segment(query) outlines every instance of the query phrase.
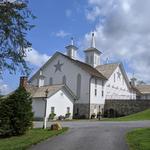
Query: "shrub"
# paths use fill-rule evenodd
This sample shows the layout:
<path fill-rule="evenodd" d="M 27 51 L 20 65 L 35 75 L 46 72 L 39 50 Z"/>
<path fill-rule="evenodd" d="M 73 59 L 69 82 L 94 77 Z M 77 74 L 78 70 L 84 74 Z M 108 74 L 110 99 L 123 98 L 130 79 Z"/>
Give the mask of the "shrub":
<path fill-rule="evenodd" d="M 97 116 L 96 115 L 94 112 L 91 116 L 91 119 L 93 119 Z"/>
<path fill-rule="evenodd" d="M 49 116 L 49 119 L 52 120 L 53 120 L 56 115 L 55 113 L 51 113 Z"/>
<path fill-rule="evenodd" d="M 32 127 L 33 114 L 32 111 L 32 101 L 30 95 L 23 87 L 19 87 L 15 92 L 6 98 L 2 99 L 0 103 L 0 135 L 3 136 L 21 135 L 25 133 L 30 127 Z"/>
<path fill-rule="evenodd" d="M 72 113 L 66 113 L 65 116 L 65 118 L 69 118 L 71 114 Z"/>

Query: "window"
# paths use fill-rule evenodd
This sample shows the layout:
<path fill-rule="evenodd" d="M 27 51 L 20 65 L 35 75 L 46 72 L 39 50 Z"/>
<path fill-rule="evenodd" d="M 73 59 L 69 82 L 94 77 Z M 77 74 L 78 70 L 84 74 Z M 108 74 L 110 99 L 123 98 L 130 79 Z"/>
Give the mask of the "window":
<path fill-rule="evenodd" d="M 94 63 L 97 64 L 97 58 L 98 57 L 94 56 Z"/>
<path fill-rule="evenodd" d="M 89 58 L 90 57 L 86 56 L 86 63 L 89 63 Z"/>
<path fill-rule="evenodd" d="M 93 56 L 90 56 L 90 64 L 94 63 L 93 62 Z"/>
<path fill-rule="evenodd" d="M 62 83 L 65 84 L 66 84 L 66 76 L 64 75 L 62 79 Z"/>
<path fill-rule="evenodd" d="M 95 77 L 95 96 L 97 96 L 97 79 Z"/>
<path fill-rule="evenodd" d="M 97 88 L 97 79 L 95 77 L 95 88 Z"/>
<path fill-rule="evenodd" d="M 79 73 L 77 76 L 77 81 L 76 94 L 78 98 L 80 97 L 81 89 L 81 75 Z"/>
<path fill-rule="evenodd" d="M 70 112 L 70 107 L 67 107 L 67 114 L 71 113 Z"/>
<path fill-rule="evenodd" d="M 55 111 L 55 107 L 51 107 L 51 113 L 54 113 Z"/>
<path fill-rule="evenodd" d="M 104 95 L 104 91 L 102 89 L 102 98 Z"/>
<path fill-rule="evenodd" d="M 122 77 L 122 82 L 124 86 L 124 79 Z"/>
<path fill-rule="evenodd" d="M 53 85 L 53 78 L 51 76 L 49 80 L 49 85 Z"/>
<path fill-rule="evenodd" d="M 104 81 L 102 81 L 102 88 L 104 85 Z"/>
<path fill-rule="evenodd" d="M 95 96 L 97 96 L 97 89 L 95 89 Z"/>

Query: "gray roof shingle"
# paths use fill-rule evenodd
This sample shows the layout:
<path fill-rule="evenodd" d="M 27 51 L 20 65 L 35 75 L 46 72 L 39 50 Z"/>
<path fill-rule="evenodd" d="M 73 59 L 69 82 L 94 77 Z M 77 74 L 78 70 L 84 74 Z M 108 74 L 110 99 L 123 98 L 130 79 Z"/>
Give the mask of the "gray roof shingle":
<path fill-rule="evenodd" d="M 31 94 L 32 98 L 41 98 L 45 97 L 45 91 L 48 90 L 48 97 L 52 96 L 54 94 L 61 89 L 64 88 L 70 93 L 70 95 L 76 99 L 76 97 L 72 91 L 64 85 L 60 85 L 62 84 L 58 85 L 50 85 L 39 87 L 34 86 L 30 85 L 27 85 L 26 90 Z"/>
<path fill-rule="evenodd" d="M 143 94 L 150 94 L 150 85 L 137 85 L 136 88 Z"/>
<path fill-rule="evenodd" d="M 108 79 L 112 74 L 117 67 L 119 66 L 119 63 L 114 63 L 112 64 L 106 64 L 97 66 L 96 68 L 99 72 L 103 74 L 103 76 L 104 76 Z"/>

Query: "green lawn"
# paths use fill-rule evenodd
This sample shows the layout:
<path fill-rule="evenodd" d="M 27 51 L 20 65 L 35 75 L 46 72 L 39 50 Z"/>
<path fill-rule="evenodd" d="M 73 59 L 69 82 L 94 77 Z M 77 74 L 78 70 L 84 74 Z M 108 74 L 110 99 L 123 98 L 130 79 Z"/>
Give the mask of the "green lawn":
<path fill-rule="evenodd" d="M 137 113 L 123 117 L 117 118 L 105 118 L 101 120 L 105 121 L 131 121 L 146 120 L 150 120 L 150 109 L 147 109 L 147 110 Z"/>
<path fill-rule="evenodd" d="M 150 128 L 139 128 L 141 129 L 136 129 L 132 131 L 127 134 L 127 141 L 131 150 L 150 150 Z"/>
<path fill-rule="evenodd" d="M 49 138 L 50 137 L 60 134 L 66 131 L 67 131 L 68 128 L 64 128 L 61 130 L 57 131 L 53 131 L 41 129 L 33 129 L 27 132 L 25 135 L 21 136 L 12 137 L 8 138 L 3 138 L 5 139 L 1 138 L 0 141 L 0 150 L 24 150 L 31 146 L 31 145 L 39 143 L 39 142 Z"/>

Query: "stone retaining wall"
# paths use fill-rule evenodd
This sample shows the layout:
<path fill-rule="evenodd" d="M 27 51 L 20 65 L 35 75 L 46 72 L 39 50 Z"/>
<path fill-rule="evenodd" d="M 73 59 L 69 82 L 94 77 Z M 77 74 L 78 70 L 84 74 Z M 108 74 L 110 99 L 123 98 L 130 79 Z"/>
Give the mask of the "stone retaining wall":
<path fill-rule="evenodd" d="M 104 116 L 107 117 L 117 117 L 124 116 L 135 113 L 142 111 L 146 109 L 150 108 L 150 100 L 107 100 L 105 101 L 104 110 Z"/>

